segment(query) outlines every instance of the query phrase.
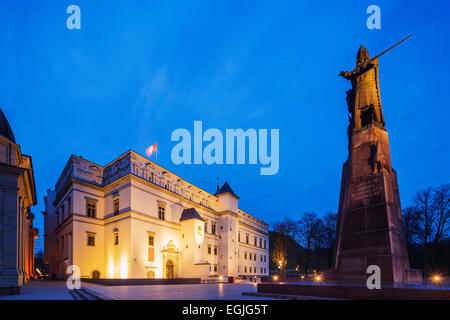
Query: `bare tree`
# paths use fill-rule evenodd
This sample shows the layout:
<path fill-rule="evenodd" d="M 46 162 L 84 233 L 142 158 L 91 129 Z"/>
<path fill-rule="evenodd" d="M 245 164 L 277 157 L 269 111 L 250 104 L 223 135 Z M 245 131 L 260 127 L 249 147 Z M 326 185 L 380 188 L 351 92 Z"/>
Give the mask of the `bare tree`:
<path fill-rule="evenodd" d="M 315 269 L 321 270 L 321 264 L 322 250 L 325 246 L 326 236 L 325 229 L 325 225 L 321 218 L 317 218 L 313 226 L 313 244 L 315 256 Z"/>
<path fill-rule="evenodd" d="M 404 225 L 406 242 L 410 246 L 415 243 L 417 242 L 417 237 L 419 233 L 420 228 L 418 218 L 418 216 L 414 207 L 410 206 L 403 209 L 402 212 Z"/>
<path fill-rule="evenodd" d="M 418 238 L 423 249 L 424 255 L 424 273 L 425 277 L 428 277 L 430 252 L 430 246 L 435 216 L 435 211 L 432 200 L 432 191 L 431 187 L 418 192 L 413 199 L 415 203 L 415 209 L 418 221 L 419 229 Z"/>
<path fill-rule="evenodd" d="M 305 267 L 305 273 L 308 274 L 311 261 L 311 250 L 313 246 L 313 240 L 317 219 L 317 215 L 313 212 L 308 213 L 304 213 L 301 218 L 299 222 L 299 226 L 300 238 L 304 248 L 306 252 Z"/>
<path fill-rule="evenodd" d="M 287 275 L 287 269 L 289 246 L 289 234 L 292 230 L 288 222 L 286 222 L 287 218 L 285 218 L 285 221 L 275 223 L 273 228 L 276 234 L 273 251 L 271 256 L 272 260 L 276 266 L 278 266 L 281 278 Z"/>
<path fill-rule="evenodd" d="M 333 213 L 329 213 L 327 214 L 326 214 L 323 220 L 324 224 L 325 240 L 325 245 L 327 249 L 328 255 L 328 268 L 331 268 L 333 265 L 333 260 L 334 248 L 336 240 L 337 228 L 337 214 Z"/>
<path fill-rule="evenodd" d="M 434 234 L 433 235 L 431 257 L 431 265 L 433 269 L 435 262 L 437 248 L 440 242 L 447 233 L 449 229 L 450 213 L 450 184 L 443 184 L 433 191 L 433 198 L 434 216 L 432 230 Z"/>

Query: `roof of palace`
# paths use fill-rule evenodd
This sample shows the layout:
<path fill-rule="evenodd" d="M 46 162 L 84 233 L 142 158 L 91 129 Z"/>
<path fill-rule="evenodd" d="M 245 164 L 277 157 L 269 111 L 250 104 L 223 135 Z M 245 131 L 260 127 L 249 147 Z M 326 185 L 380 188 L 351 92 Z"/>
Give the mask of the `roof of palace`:
<path fill-rule="evenodd" d="M 15 143 L 15 138 L 12 130 L 6 117 L 0 107 L 0 135 L 4 136 L 5 137 Z"/>
<path fill-rule="evenodd" d="M 187 209 L 184 209 L 180 218 L 180 221 L 183 221 L 193 219 L 197 219 L 203 221 L 205 221 L 204 220 L 195 209 L 196 208 L 191 208 Z"/>
<path fill-rule="evenodd" d="M 231 194 L 235 197 L 239 199 L 239 198 L 234 192 L 228 183 L 229 182 L 225 182 L 223 186 L 215 193 L 216 196 L 220 194 L 226 193 L 230 193 Z"/>

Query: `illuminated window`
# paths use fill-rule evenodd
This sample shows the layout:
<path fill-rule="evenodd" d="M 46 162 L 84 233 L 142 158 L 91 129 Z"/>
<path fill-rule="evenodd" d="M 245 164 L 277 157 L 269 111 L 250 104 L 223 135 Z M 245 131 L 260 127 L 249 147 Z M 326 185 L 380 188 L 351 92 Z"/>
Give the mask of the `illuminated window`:
<path fill-rule="evenodd" d="M 96 216 L 96 201 L 90 200 L 86 200 L 86 214 L 88 217 L 92 217 L 95 218 Z"/>
<path fill-rule="evenodd" d="M 159 207 L 158 205 L 158 218 L 161 220 L 165 220 L 165 207 L 160 205 Z"/>
<path fill-rule="evenodd" d="M 150 246 L 154 246 L 154 237 L 153 235 L 149 235 L 148 240 L 148 245 Z"/>
<path fill-rule="evenodd" d="M 113 205 L 114 215 L 117 215 L 119 212 L 120 205 L 120 201 L 119 198 L 117 198 L 113 200 Z"/>
<path fill-rule="evenodd" d="M 91 234 L 88 234 L 87 237 L 87 246 L 95 246 L 95 235 Z"/>

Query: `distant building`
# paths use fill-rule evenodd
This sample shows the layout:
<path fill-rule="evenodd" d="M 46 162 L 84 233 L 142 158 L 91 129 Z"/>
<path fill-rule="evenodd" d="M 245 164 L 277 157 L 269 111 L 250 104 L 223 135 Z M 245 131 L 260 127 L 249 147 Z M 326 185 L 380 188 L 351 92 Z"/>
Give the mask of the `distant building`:
<path fill-rule="evenodd" d="M 21 153 L 21 148 L 16 142 L 13 133 L 7 120 L 0 108 L 0 225 L 0 294 L 20 293 L 20 289 L 23 283 L 33 276 L 34 266 L 34 242 L 38 235 L 37 230 L 33 228 L 34 215 L 30 212 L 30 207 L 36 204 L 36 196 L 33 169 L 31 157 Z"/>
<path fill-rule="evenodd" d="M 50 273 L 57 278 L 65 278 L 68 265 L 78 265 L 81 270 L 81 278 L 206 278 L 212 276 L 253 276 L 268 275 L 269 254 L 268 249 L 268 225 L 238 208 L 238 197 L 226 182 L 215 194 L 211 194 L 187 182 L 181 178 L 133 151 L 128 151 L 104 167 L 77 156 L 71 156 L 56 184 L 54 191 L 49 190 L 46 197 L 45 228 L 45 259 L 49 263 Z"/>

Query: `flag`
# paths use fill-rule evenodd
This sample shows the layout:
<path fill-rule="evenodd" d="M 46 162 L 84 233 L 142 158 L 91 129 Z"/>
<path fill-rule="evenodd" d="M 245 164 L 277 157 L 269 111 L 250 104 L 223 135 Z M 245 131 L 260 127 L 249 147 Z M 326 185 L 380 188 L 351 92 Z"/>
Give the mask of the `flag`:
<path fill-rule="evenodd" d="M 156 143 L 152 145 L 146 149 L 146 153 L 148 157 L 149 156 L 150 157 L 153 153 L 157 151 L 157 143 Z"/>

